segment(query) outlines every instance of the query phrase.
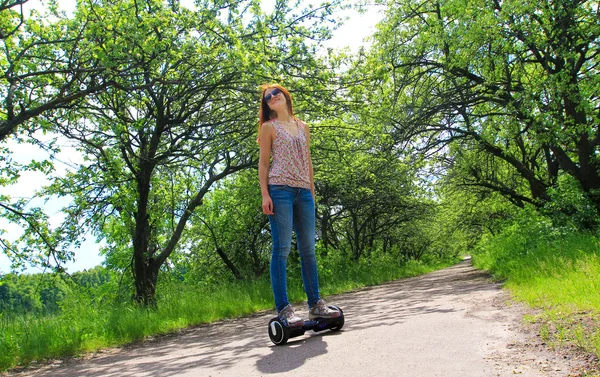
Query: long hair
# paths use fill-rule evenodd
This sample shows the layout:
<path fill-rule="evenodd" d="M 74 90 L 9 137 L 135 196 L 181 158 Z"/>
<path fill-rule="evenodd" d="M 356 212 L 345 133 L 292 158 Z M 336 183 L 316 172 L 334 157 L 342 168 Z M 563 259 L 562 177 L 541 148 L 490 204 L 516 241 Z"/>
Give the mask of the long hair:
<path fill-rule="evenodd" d="M 257 142 L 259 142 L 260 133 L 263 123 L 275 118 L 277 116 L 275 112 L 271 110 L 265 100 L 265 92 L 269 89 L 277 88 L 277 89 L 281 90 L 286 100 L 286 105 L 288 112 L 291 117 L 295 118 L 293 110 L 292 99 L 289 91 L 282 86 L 278 84 L 265 84 L 261 86 L 261 99 L 260 103 L 258 116 L 259 120 L 259 125 L 258 129 Z"/>

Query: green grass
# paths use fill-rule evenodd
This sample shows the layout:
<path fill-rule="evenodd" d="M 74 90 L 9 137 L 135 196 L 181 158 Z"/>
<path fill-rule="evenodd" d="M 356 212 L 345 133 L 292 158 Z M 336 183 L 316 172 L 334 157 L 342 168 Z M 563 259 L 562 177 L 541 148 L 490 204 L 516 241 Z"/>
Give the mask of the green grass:
<path fill-rule="evenodd" d="M 0 316 L 0 371 L 54 358 L 79 355 L 83 353 L 139 341 L 153 335 L 171 333 L 186 327 L 245 315 L 273 308 L 273 298 L 268 277 L 251 282 L 233 282 L 211 287 L 198 288 L 195 284 L 171 283 L 158 287 L 157 309 L 147 310 L 129 303 L 111 303 L 100 305 L 97 298 L 84 293 L 68 297 L 62 304 L 63 311 L 60 315 L 46 316 L 25 315 L 21 316 Z M 424 263 L 412 262 L 402 264 L 384 257 L 369 262 L 351 263 L 341 259 L 327 258 L 327 263 L 319 264 L 322 296 L 326 296 L 405 277 L 419 275 L 451 265 L 457 260 Z M 288 295 L 291 301 L 300 302 L 306 300 L 298 272 L 291 267 Z"/>
<path fill-rule="evenodd" d="M 482 241 L 473 256 L 474 266 L 488 270 L 497 278 L 505 282 L 505 287 L 510 290 L 515 297 L 533 307 L 541 310 L 540 314 L 527 320 L 538 324 L 541 339 L 554 346 L 562 346 L 572 344 L 600 357 L 600 240 L 597 235 L 578 232 L 552 229 L 542 221 L 517 224 L 494 237 Z"/>

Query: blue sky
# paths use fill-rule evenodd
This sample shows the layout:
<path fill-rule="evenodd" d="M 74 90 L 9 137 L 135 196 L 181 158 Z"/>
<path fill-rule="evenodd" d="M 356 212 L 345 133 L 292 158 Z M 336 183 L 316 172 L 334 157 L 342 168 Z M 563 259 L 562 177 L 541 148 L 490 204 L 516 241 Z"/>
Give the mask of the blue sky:
<path fill-rule="evenodd" d="M 347 47 L 354 51 L 366 43 L 365 39 L 375 31 L 375 26 L 381 17 L 378 12 L 378 8 L 374 8 L 365 14 L 360 14 L 351 9 L 343 11 L 338 15 L 349 18 L 346 23 L 336 30 L 332 39 L 324 44 L 325 48 L 329 47 L 337 49 Z M 48 182 L 45 176 L 40 173 L 23 172 L 17 185 L 7 188 L 3 188 L 3 193 L 10 195 L 14 198 L 32 198 L 31 204 L 39 206 L 43 205 L 53 224 L 59 224 L 62 219 L 61 208 L 68 203 L 64 200 L 55 200 L 47 203 L 35 198 L 35 192 Z M 69 272 L 77 271 L 94 267 L 102 262 L 103 258 L 98 255 L 100 245 L 96 243 L 94 237 L 89 236 L 79 249 L 75 249 L 75 261 L 69 263 L 66 267 Z M 8 144 L 13 150 L 13 159 L 19 162 L 26 163 L 32 160 L 43 160 L 48 156 L 38 148 L 31 145 L 17 145 L 9 140 Z M 56 167 L 59 172 L 65 172 L 70 165 L 76 165 L 81 158 L 77 151 L 67 141 L 63 141 L 61 145 L 61 152 L 57 159 L 65 163 L 57 162 Z M 7 231 L 6 236 L 21 234 L 21 229 L 0 219 L 0 228 Z M 30 9 L 43 10 L 45 2 L 38 0 L 30 0 L 25 6 L 26 15 Z M 10 262 L 4 254 L 0 252 L 0 273 L 9 272 Z M 65 10 L 74 9 L 76 0 L 58 0 L 60 7 Z M 263 10 L 268 11 L 273 8 L 275 0 L 263 0 Z M 193 0 L 182 0 L 181 5 L 188 6 L 193 5 Z M 32 268 L 27 271 L 33 273 L 42 271 L 36 268 Z M 322 1 L 307 0 L 312 3 L 317 4 Z"/>

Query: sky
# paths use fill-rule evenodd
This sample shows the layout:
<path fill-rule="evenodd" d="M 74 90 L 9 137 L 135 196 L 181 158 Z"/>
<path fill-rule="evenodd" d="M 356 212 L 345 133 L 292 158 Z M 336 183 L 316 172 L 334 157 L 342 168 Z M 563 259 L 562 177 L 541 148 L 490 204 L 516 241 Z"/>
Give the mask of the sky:
<path fill-rule="evenodd" d="M 335 30 L 332 39 L 324 43 L 324 47 L 338 49 L 348 47 L 351 51 L 356 52 L 360 46 L 369 43 L 364 40 L 375 31 L 375 26 L 381 17 L 377 7 L 361 15 L 353 9 L 343 10 L 337 15 L 348 18 L 342 26 Z M 49 182 L 42 173 L 23 172 L 17 184 L 13 186 L 2 189 L 3 194 L 7 194 L 14 198 L 31 198 L 31 206 L 43 206 L 50 219 L 51 224 L 58 225 L 62 220 L 61 208 L 68 204 L 68 200 L 55 200 L 45 203 L 36 196 L 36 191 Z M 95 237 L 89 235 L 79 249 L 74 249 L 76 259 L 65 266 L 69 273 L 91 268 L 100 264 L 104 259 L 98 254 L 101 246 L 95 242 Z M 13 160 L 23 163 L 27 163 L 33 160 L 41 161 L 48 156 L 36 146 L 25 144 L 18 145 L 10 140 L 8 144 L 13 151 Z M 61 152 L 55 165 L 58 173 L 67 171 L 69 166 L 77 165 L 81 158 L 77 151 L 66 141 L 61 141 Z M 6 230 L 5 237 L 9 238 L 22 233 L 21 229 L 17 226 L 0 219 L 0 229 Z M 31 9 L 44 10 L 44 2 L 40 0 L 29 0 L 24 7 L 26 16 Z M 10 272 L 10 261 L 4 254 L 0 252 L 0 273 Z M 75 8 L 76 0 L 58 0 L 59 6 L 67 11 Z M 275 0 L 262 0 L 263 9 L 267 12 L 273 9 Z M 193 0 L 181 0 L 181 6 L 193 7 Z M 40 268 L 34 267 L 26 270 L 30 273 L 43 272 Z M 317 4 L 321 2 L 316 0 L 305 0 L 305 3 Z"/>

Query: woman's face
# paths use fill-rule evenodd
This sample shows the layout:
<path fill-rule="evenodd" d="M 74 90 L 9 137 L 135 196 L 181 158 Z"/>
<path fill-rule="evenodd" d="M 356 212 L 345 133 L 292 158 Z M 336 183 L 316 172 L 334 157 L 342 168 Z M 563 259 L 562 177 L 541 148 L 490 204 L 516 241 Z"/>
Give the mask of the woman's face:
<path fill-rule="evenodd" d="M 269 88 L 265 91 L 264 96 L 264 100 L 268 105 L 270 109 L 276 111 L 280 109 L 285 108 L 286 104 L 286 99 L 283 93 L 280 89 L 275 87 L 276 88 Z"/>

